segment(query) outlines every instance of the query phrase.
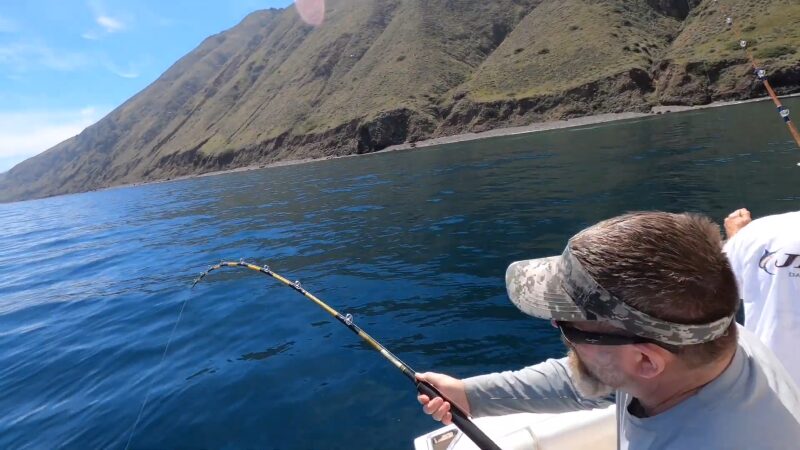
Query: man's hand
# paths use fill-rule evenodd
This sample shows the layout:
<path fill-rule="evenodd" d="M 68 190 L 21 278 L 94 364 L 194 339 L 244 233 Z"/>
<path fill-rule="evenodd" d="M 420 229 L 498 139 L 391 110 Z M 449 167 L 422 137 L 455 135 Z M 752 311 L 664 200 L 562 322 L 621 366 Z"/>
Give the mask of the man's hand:
<path fill-rule="evenodd" d="M 438 389 L 442 394 L 450 399 L 466 413 L 470 414 L 469 404 L 466 395 L 464 384 L 462 381 L 444 374 L 432 373 L 421 373 L 415 374 L 418 380 L 426 381 Z M 419 402 L 423 405 L 423 411 L 427 414 L 432 416 L 434 420 L 440 421 L 447 426 L 452 423 L 452 413 L 450 412 L 451 404 L 438 397 L 431 400 L 427 395 L 420 394 L 417 398 Z"/>
<path fill-rule="evenodd" d="M 724 222 L 724 226 L 727 234 L 727 239 L 731 239 L 738 232 L 752 221 L 751 214 L 746 208 L 741 208 L 728 215 Z"/>

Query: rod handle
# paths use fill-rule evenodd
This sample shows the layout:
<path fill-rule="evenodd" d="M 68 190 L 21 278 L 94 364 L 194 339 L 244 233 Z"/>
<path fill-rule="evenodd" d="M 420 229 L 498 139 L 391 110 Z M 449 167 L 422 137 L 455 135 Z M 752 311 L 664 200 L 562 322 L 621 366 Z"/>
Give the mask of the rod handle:
<path fill-rule="evenodd" d="M 482 450 L 501 450 L 483 431 L 478 428 L 476 424 L 472 421 L 468 414 L 452 401 L 442 394 L 438 389 L 428 382 L 421 380 L 415 380 L 415 384 L 418 391 L 422 394 L 428 396 L 431 400 L 437 397 L 439 397 L 448 402 L 451 406 L 450 411 L 452 415 L 452 420 L 454 424 Z"/>

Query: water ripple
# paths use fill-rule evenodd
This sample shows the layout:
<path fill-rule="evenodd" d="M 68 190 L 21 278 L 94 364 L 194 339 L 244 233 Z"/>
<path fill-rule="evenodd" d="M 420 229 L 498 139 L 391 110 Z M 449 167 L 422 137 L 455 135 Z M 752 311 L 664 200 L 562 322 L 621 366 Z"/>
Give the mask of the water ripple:
<path fill-rule="evenodd" d="M 216 271 L 191 291 L 189 287 L 196 274 L 222 259 L 246 258 L 294 279 L 356 322 L 413 367 L 464 376 L 513 368 L 564 352 L 549 324 L 524 317 L 507 300 L 502 278 L 510 261 L 559 253 L 569 236 L 595 221 L 632 210 L 652 209 L 701 211 L 718 218 L 745 204 L 758 215 L 797 209 L 795 151 L 770 114 L 762 120 L 751 105 L 592 127 L 485 140 L 430 149 L 337 160 L 0 205 L 0 367 L 0 448 L 122 448 L 147 392 L 151 397 L 133 440 L 133 448 L 408 448 L 413 437 L 435 426 L 419 411 L 407 381 L 374 351 L 316 305 L 264 276 L 237 270 Z M 159 360 L 183 302 L 187 304 L 164 363 Z"/>

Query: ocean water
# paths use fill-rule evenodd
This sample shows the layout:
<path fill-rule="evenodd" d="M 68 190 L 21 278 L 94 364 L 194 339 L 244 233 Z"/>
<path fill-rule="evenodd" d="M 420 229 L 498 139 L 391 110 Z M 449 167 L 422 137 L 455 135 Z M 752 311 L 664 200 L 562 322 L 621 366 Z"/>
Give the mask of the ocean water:
<path fill-rule="evenodd" d="M 266 265 L 302 285 L 341 312 L 353 314 L 356 323 L 417 370 L 464 376 L 521 367 L 564 352 L 550 324 L 525 317 L 507 301 L 503 283 L 504 268 L 514 260 L 558 254 L 572 234 L 599 220 L 633 210 L 696 211 L 720 220 L 730 211 L 745 205 L 757 216 L 800 209 L 800 155 L 770 103 L 757 103 L 534 134 L 504 137 L 414 151 L 396 152 L 0 205 L 0 449 L 120 448 L 158 449 L 411 449 L 413 437 L 437 427 L 418 407 L 412 386 L 396 369 L 313 303 L 269 278 L 249 271 L 220 270 L 190 290 L 194 277 L 217 261 L 243 259 Z M 148 401 L 134 434 L 130 434 L 145 397 Z M 174 329 L 174 336 L 162 362 L 165 346 Z M 800 111 L 800 100 L 787 104 Z"/>

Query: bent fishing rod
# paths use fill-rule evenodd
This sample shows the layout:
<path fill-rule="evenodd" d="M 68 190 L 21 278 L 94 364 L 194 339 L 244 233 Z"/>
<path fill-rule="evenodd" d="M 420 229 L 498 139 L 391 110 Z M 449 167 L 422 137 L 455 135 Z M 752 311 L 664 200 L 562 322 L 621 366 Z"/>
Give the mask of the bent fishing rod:
<path fill-rule="evenodd" d="M 388 360 L 404 374 L 415 386 L 418 391 L 432 399 L 439 397 L 450 403 L 453 423 L 482 450 L 502 450 L 486 434 L 477 427 L 468 414 L 455 403 L 442 394 L 438 389 L 428 382 L 417 379 L 415 371 L 386 348 L 355 324 L 351 314 L 343 315 L 308 291 L 297 281 L 293 282 L 271 270 L 269 266 L 260 266 L 242 261 L 236 262 L 223 261 L 211 267 L 200 275 L 192 284 L 192 288 L 211 272 L 224 267 L 243 268 L 255 271 L 271 277 L 296 291 L 316 304 L 357 335 Z"/>

